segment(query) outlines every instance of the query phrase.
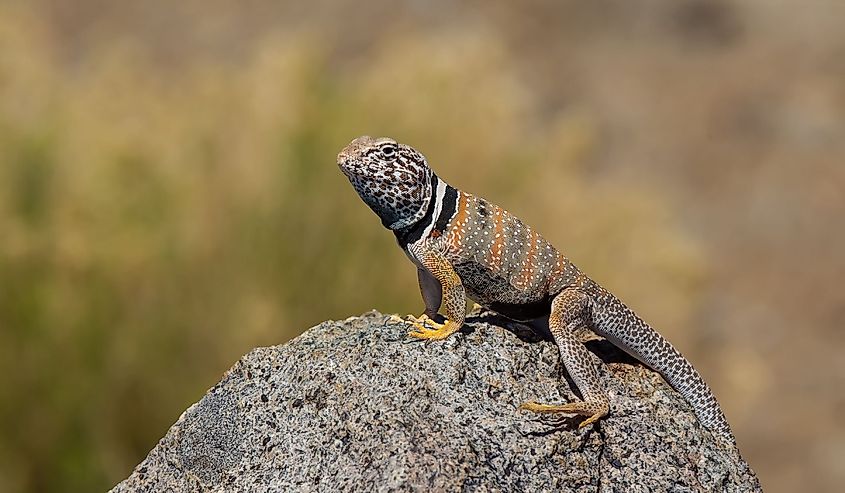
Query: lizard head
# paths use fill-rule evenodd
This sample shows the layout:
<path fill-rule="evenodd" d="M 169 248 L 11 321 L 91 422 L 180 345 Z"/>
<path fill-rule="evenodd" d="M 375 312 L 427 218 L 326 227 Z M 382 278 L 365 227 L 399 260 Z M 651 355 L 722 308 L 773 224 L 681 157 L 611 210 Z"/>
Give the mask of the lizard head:
<path fill-rule="evenodd" d="M 429 167 L 424 156 L 411 147 L 385 137 L 377 138 L 362 136 L 354 140 L 339 153 L 337 159 L 338 164 L 364 202 L 379 216 L 385 226 L 392 230 L 400 230 L 409 226 L 420 220 L 426 213 L 432 193 L 433 172 Z"/>

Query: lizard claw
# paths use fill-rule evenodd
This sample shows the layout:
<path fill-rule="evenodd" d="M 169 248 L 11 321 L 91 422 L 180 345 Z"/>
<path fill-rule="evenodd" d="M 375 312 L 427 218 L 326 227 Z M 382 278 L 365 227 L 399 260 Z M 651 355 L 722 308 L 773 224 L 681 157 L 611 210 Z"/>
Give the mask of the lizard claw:
<path fill-rule="evenodd" d="M 407 333 L 411 337 L 419 339 L 434 340 L 440 340 L 448 337 L 459 329 L 456 323 L 448 320 L 443 324 L 438 323 L 424 314 L 418 318 L 409 315 L 403 322 L 412 326 L 414 329 Z"/>

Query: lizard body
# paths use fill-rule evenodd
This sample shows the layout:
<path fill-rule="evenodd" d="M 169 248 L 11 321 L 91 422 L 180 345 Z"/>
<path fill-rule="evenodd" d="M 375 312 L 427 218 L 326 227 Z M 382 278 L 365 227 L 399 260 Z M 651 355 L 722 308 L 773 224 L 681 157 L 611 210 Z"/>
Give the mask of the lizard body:
<path fill-rule="evenodd" d="M 423 155 L 411 147 L 387 138 L 373 138 L 365 136 L 354 140 L 338 154 L 338 164 L 359 195 L 381 219 L 384 226 L 393 231 L 398 243 L 417 267 L 419 283 L 426 309 L 422 317 L 408 321 L 414 327 L 409 336 L 424 339 L 444 339 L 459 329 L 464 321 L 467 297 L 504 316 L 519 321 L 529 321 L 548 317 L 548 327 L 559 349 L 562 361 L 584 400 L 560 405 L 525 403 L 521 408 L 542 413 L 566 412 L 587 416 L 580 426 L 591 424 L 609 413 L 609 401 L 587 350 L 579 336 L 585 330 L 593 331 L 659 372 L 692 406 L 701 424 L 710 430 L 720 442 L 735 446 L 735 440 L 725 417 L 711 390 L 691 364 L 672 345 L 617 298 L 581 272 L 574 264 L 538 233 L 506 210 L 483 199 L 451 187 L 432 171 Z M 443 324 L 434 321 L 442 307 L 446 318 Z"/>

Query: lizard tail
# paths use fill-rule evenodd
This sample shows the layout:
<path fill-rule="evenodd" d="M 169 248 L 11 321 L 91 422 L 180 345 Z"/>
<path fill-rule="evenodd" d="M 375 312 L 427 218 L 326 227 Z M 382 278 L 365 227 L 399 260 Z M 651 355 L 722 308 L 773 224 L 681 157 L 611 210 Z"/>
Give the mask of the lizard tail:
<path fill-rule="evenodd" d="M 735 438 L 717 400 L 707 384 L 695 368 L 673 345 L 617 298 L 603 289 L 601 295 L 602 303 L 593 306 L 593 321 L 596 332 L 661 374 L 666 381 L 685 398 L 692 407 L 700 423 L 720 439 L 725 440 L 732 446 L 736 446 Z"/>

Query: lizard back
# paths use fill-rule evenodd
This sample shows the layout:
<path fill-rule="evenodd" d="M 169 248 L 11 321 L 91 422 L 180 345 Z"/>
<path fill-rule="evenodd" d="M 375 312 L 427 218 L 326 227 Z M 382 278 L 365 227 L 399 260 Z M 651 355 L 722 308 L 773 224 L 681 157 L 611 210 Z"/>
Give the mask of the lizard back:
<path fill-rule="evenodd" d="M 581 273 L 573 264 L 542 236 L 508 211 L 484 199 L 462 191 L 456 193 L 454 212 L 442 232 L 434 231 L 442 249 L 460 277 L 470 298 L 495 311 L 516 320 L 529 320 L 549 314 L 552 298 L 566 287 L 576 281 Z"/>

